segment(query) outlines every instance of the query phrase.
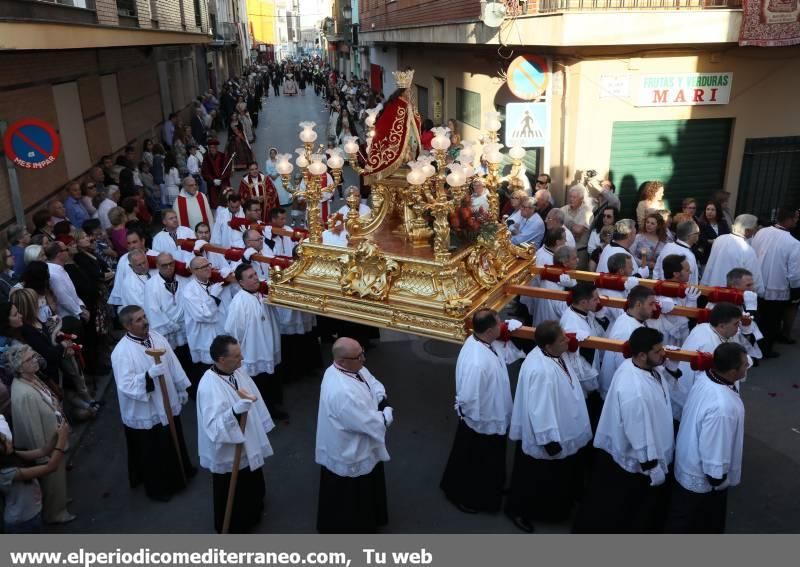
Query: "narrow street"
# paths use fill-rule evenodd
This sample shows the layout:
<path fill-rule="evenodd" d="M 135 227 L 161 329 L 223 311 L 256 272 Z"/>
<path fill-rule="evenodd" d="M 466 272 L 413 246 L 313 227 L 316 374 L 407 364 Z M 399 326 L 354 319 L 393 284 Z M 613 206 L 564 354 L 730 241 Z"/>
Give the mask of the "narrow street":
<path fill-rule="evenodd" d="M 385 384 L 395 407 L 395 420 L 387 440 L 392 460 L 386 466 L 389 518 L 385 532 L 414 533 L 519 533 L 505 515 L 465 515 L 446 501 L 438 486 L 457 423 L 453 409 L 454 373 L 458 345 L 393 333 L 384 333 L 367 354 L 367 368 Z M 782 358 L 768 361 L 752 372 L 743 389 L 747 418 L 742 485 L 730 491 L 728 532 L 795 532 L 800 530 L 800 491 L 796 485 L 800 474 L 800 379 L 792 363 L 800 353 L 799 346 L 782 346 Z M 187 489 L 167 504 L 147 500 L 142 488 L 133 490 L 128 487 L 125 443 L 113 384 L 106 390 L 106 405 L 72 454 L 69 481 L 73 512 L 79 515 L 77 521 L 57 529 L 64 533 L 180 533 L 213 532 L 211 476 L 202 469 Z M 267 508 L 257 531 L 266 533 L 315 532 L 319 467 L 313 462 L 320 375 L 300 376 L 286 386 L 285 395 L 291 422 L 279 424 L 269 437 L 276 454 L 266 462 Z M 317 122 L 318 141 L 324 144 L 327 113 L 310 88 L 305 96 L 265 98 L 253 151 L 262 167 L 268 148 L 274 145 L 281 152 L 293 152 L 299 145 L 297 124 L 305 119 Z M 186 438 L 197 466 L 196 410 L 192 400 L 181 413 Z M 536 524 L 537 532 L 567 532 L 570 526 Z M 327 364 L 330 345 L 322 345 Z M 356 179 L 348 170 L 345 183 Z M 511 370 L 515 379 L 519 362 Z"/>

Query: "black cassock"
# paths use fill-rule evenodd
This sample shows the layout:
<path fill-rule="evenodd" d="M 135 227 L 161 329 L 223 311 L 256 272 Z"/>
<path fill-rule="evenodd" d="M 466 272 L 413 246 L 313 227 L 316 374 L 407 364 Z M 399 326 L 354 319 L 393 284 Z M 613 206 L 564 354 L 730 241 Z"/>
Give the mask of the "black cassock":
<path fill-rule="evenodd" d="M 265 494 L 265 485 L 262 466 L 253 471 L 248 466 L 239 470 L 236 490 L 234 497 L 229 533 L 248 533 L 253 527 L 259 523 L 263 513 Z M 214 509 L 214 520 L 215 528 L 218 533 L 222 531 L 231 477 L 231 473 L 212 473 L 212 482 Z"/>
<path fill-rule="evenodd" d="M 370 473 L 356 477 L 342 477 L 321 466 L 318 512 L 317 517 L 317 528 L 320 533 L 375 533 L 379 527 L 388 523 L 388 512 L 383 461 L 379 462 Z"/>

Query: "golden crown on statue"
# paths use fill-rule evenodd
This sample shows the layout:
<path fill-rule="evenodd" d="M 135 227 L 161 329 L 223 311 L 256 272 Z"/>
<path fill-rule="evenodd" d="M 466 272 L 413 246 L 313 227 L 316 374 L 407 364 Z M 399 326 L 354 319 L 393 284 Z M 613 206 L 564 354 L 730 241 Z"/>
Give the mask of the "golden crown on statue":
<path fill-rule="evenodd" d="M 408 88 L 413 84 L 414 70 L 412 69 L 405 70 L 398 70 L 392 72 L 397 88 Z"/>

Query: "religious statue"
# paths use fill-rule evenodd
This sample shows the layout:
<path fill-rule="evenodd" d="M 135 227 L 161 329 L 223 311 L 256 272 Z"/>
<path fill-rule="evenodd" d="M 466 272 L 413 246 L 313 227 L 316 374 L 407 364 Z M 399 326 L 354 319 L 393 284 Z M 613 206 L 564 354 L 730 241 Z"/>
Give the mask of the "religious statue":
<path fill-rule="evenodd" d="M 414 158 L 416 153 L 421 146 L 420 139 L 420 116 L 411 101 L 411 95 L 409 90 L 413 83 L 414 70 L 393 71 L 397 89 L 385 102 L 381 111 L 376 118 L 374 136 L 371 141 L 363 175 L 372 176 L 381 179 L 388 177 L 397 169 Z"/>

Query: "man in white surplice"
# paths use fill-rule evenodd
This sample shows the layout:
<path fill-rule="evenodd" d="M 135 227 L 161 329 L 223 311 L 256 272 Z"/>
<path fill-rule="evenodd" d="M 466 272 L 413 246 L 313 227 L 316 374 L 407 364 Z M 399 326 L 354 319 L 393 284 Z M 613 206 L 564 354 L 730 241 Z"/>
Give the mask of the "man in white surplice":
<path fill-rule="evenodd" d="M 531 315 L 532 319 L 532 325 L 535 326 L 541 322 L 549 320 L 559 320 L 566 308 L 566 302 L 562 300 L 536 298 Z M 553 265 L 568 270 L 576 270 L 578 261 L 576 249 L 572 246 L 564 245 L 555 250 L 553 257 Z M 567 274 L 562 274 L 557 283 L 542 278 L 539 288 L 561 291 L 567 291 L 578 283 Z"/>
<path fill-rule="evenodd" d="M 237 444 L 242 446 L 238 480 L 233 500 L 230 528 L 231 533 L 247 532 L 260 521 L 264 507 L 265 487 L 262 469 L 265 460 L 274 453 L 267 435 L 274 428 L 274 424 L 266 406 L 250 376 L 241 368 L 242 358 L 240 346 L 233 337 L 222 335 L 213 339 L 208 350 L 213 364 L 203 375 L 197 390 L 198 449 L 201 466 L 212 473 L 214 523 L 217 533 L 222 530 Z M 243 432 L 240 424 L 245 413 L 246 424 Z"/>
<path fill-rule="evenodd" d="M 304 372 L 320 366 L 321 357 L 320 346 L 313 330 L 317 323 L 315 315 L 302 311 L 285 307 L 275 307 L 281 335 L 281 349 L 284 370 Z M 271 225 L 264 228 L 264 245 L 261 253 L 269 258 L 278 256 L 292 258 L 296 243 L 290 237 L 273 234 L 272 227 L 285 228 L 287 220 L 286 209 L 277 206 L 270 214 Z M 285 378 L 289 378 L 289 374 L 284 374 Z"/>
<path fill-rule="evenodd" d="M 624 290 L 620 290 L 604 288 L 600 288 L 599 294 L 603 297 L 616 298 L 626 298 L 630 290 L 638 284 L 638 278 L 632 276 L 633 270 L 632 256 L 626 253 L 618 252 L 609 257 L 607 263 L 607 273 L 611 275 L 624 276 L 626 279 L 624 285 Z M 624 309 L 615 307 L 605 306 L 600 313 L 600 316 L 608 318 L 611 324 L 622 314 L 624 313 Z"/>
<path fill-rule="evenodd" d="M 180 248 L 177 241 L 187 239 L 196 239 L 195 232 L 191 229 L 179 224 L 177 213 L 170 209 L 162 211 L 162 221 L 164 228 L 153 236 L 152 247 L 157 253 L 167 252 L 180 261 L 187 263 L 194 257 L 192 251 L 185 251 Z"/>
<path fill-rule="evenodd" d="M 687 220 L 678 224 L 676 228 L 676 241 L 666 243 L 659 254 L 654 267 L 653 274 L 653 279 L 664 279 L 663 259 L 670 255 L 684 255 L 690 267 L 690 277 L 688 283 L 695 286 L 698 284 L 700 275 L 695 254 L 691 249 L 700 237 L 700 231 L 696 222 L 692 220 Z"/>
<path fill-rule="evenodd" d="M 565 235 L 566 229 L 562 227 L 555 229 L 545 231 L 542 246 L 537 250 L 536 254 L 535 263 L 537 267 L 549 266 L 553 264 L 553 257 L 556 250 L 565 244 Z M 535 313 L 535 304 L 540 299 L 528 296 L 520 296 L 520 303 L 526 307 L 529 314 Z M 540 287 L 541 278 L 537 275 L 530 280 L 529 285 L 535 287 Z"/>
<path fill-rule="evenodd" d="M 669 345 L 681 345 L 689 335 L 689 319 L 683 316 L 670 314 L 663 314 L 659 318 L 657 327 L 665 336 L 665 342 Z M 686 285 L 691 280 L 691 266 L 685 254 L 674 254 L 662 258 L 664 280 Z M 700 290 L 696 287 L 690 285 L 685 290 L 685 297 L 674 297 L 674 298 L 659 296 L 658 301 L 663 304 L 667 300 L 678 306 L 696 308 L 697 300 L 700 295 Z"/>
<path fill-rule="evenodd" d="M 386 445 L 386 434 L 393 421 L 393 409 L 388 403 L 385 388 L 364 366 L 365 355 L 360 343 L 350 338 L 342 337 L 335 342 L 332 349 L 333 364 L 325 371 L 321 387 L 316 436 L 315 462 L 321 466 L 317 524 L 319 533 L 373 533 L 388 521 L 384 470 L 383 463 L 390 460 Z"/>
<path fill-rule="evenodd" d="M 727 283 L 727 275 L 733 268 L 744 268 L 752 273 L 756 293 L 763 295 L 764 290 L 759 261 L 754 250 L 749 242 L 757 230 L 758 220 L 755 215 L 745 214 L 736 217 L 731 230 L 731 234 L 720 235 L 714 240 L 709 258 L 706 264 L 701 283 L 708 286 L 725 287 Z"/>
<path fill-rule="evenodd" d="M 763 294 L 759 294 L 759 322 L 765 337 L 764 344 L 765 356 L 773 352 L 774 345 L 778 342 L 792 344 L 795 339 L 791 338 L 794 315 L 800 295 L 800 242 L 791 234 L 798 222 L 798 211 L 791 207 L 782 207 L 777 211 L 776 225 L 760 229 L 753 238 L 752 245 L 758 259 L 764 287 Z"/>
<path fill-rule="evenodd" d="M 708 353 L 712 353 L 720 344 L 728 342 L 736 342 L 744 347 L 752 357 L 755 353 L 755 341 L 737 341 L 736 337 L 740 332 L 746 337 L 753 334 L 754 330 L 752 325 L 742 325 L 742 312 L 739 307 L 731 303 L 722 302 L 715 305 L 711 310 L 708 323 L 703 323 L 695 326 L 682 346 L 684 350 L 700 351 Z M 701 372 L 692 371 L 689 362 L 681 362 L 682 376 L 673 397 L 673 403 L 682 410 L 696 378 Z M 681 420 L 680 412 L 676 412 L 676 419 Z"/>
<path fill-rule="evenodd" d="M 675 479 L 670 498 L 670 510 L 665 531 L 669 533 L 725 533 L 727 491 L 729 487 L 738 485 L 741 480 L 745 409 L 735 384 L 745 377 L 749 366 L 748 356 L 743 347 L 733 343 L 725 343 L 715 348 L 713 367 L 698 377 L 687 400 L 676 441 L 675 458 Z"/>
<path fill-rule="evenodd" d="M 620 219 L 614 226 L 614 230 L 611 241 L 602 251 L 598 260 L 597 268 L 597 272 L 608 272 L 608 259 L 615 254 L 622 253 L 630 257 L 634 274 L 644 277 L 649 277 L 649 268 L 646 266 L 640 267 L 636 258 L 630 251 L 636 236 L 636 229 L 634 221 L 630 219 Z"/>
<path fill-rule="evenodd" d="M 465 342 L 457 358 L 455 409 L 459 419 L 455 438 L 440 485 L 448 499 L 464 513 L 473 513 L 477 511 L 495 512 L 500 510 L 506 475 L 506 436 L 512 412 L 512 401 L 508 371 L 505 360 L 491 344 L 501 336 L 501 321 L 494 310 L 484 308 L 476 311 L 472 320 L 472 334 Z"/>
<path fill-rule="evenodd" d="M 281 351 L 280 336 L 275 309 L 267 303 L 266 282 L 262 282 L 252 265 L 240 264 L 235 271 L 235 277 L 241 289 L 237 292 L 228 308 L 224 331 L 238 340 L 241 347 L 243 358 L 242 368 L 255 382 L 271 414 L 277 419 L 283 419 L 287 417 L 281 407 L 283 399 L 280 377 L 276 372 L 281 360 Z"/>
<path fill-rule="evenodd" d="M 630 290 L 628 297 L 628 306 L 625 312 L 616 319 L 607 334 L 608 338 L 621 341 L 627 341 L 635 330 L 646 325 L 656 309 L 657 303 L 655 294 L 652 289 L 644 286 L 638 285 Z M 616 370 L 625 361 L 622 353 L 611 351 L 604 351 L 601 363 L 599 386 L 601 396 L 605 399 Z"/>
<path fill-rule="evenodd" d="M 150 329 L 145 313 L 140 306 L 127 306 L 120 311 L 119 318 L 127 333 L 114 348 L 111 357 L 121 416 L 124 425 L 128 452 L 128 469 L 131 488 L 143 482 L 147 496 L 158 501 L 168 501 L 175 492 L 184 488 L 184 476 L 193 477 L 197 470 L 191 465 L 183 436 L 180 414 L 183 406 L 188 400 L 187 388 L 191 384 L 165 337 Z M 164 406 L 160 383 L 163 379 L 174 421 L 184 468 L 183 472 L 170 432 L 168 418 Z M 159 364 L 147 353 L 148 349 L 164 350 Z"/>
<path fill-rule="evenodd" d="M 215 221 L 211 236 L 211 243 L 226 248 L 233 246 L 232 238 L 235 236 L 237 241 L 241 240 L 239 231 L 231 228 L 228 223 L 234 218 L 244 218 L 245 216 L 240 196 L 235 193 L 227 193 L 225 196 L 226 206 L 217 206 Z"/>
<path fill-rule="evenodd" d="M 662 531 L 668 496 L 668 478 L 674 452 L 673 418 L 669 393 L 677 367 L 674 361 L 668 360 L 662 343 L 663 335 L 655 329 L 640 327 L 630 335 L 629 345 L 632 358 L 625 360 L 617 369 L 608 392 L 594 439 L 595 457 L 592 469 L 592 480 L 575 527 L 578 533 L 658 533 Z M 671 373 L 663 372 L 665 364 Z"/>
<path fill-rule="evenodd" d="M 204 257 L 195 257 L 189 265 L 193 275 L 183 288 L 183 292 L 181 300 L 183 305 L 187 339 L 194 367 L 190 376 L 194 384 L 198 383 L 202 374 L 213 362 L 209 353 L 209 347 L 216 336 L 224 333 L 225 314 L 220 296 L 223 291 L 222 283 L 211 283 L 212 267 L 210 261 Z"/>
<path fill-rule="evenodd" d="M 528 354 L 521 368 L 515 396 L 509 438 L 518 442 L 506 508 L 506 512 L 520 529 L 529 533 L 533 531 L 532 520 L 561 521 L 568 519 L 577 498 L 582 493 L 585 461 L 578 453 L 592 440 L 592 431 L 580 379 L 581 370 L 573 365 L 571 359 L 567 357 L 569 340 L 557 321 L 546 321 L 536 327 L 535 335 L 537 347 Z"/>
<path fill-rule="evenodd" d="M 176 266 L 174 258 L 169 253 L 161 253 L 156 259 L 157 275 L 149 279 L 145 285 L 144 309 L 146 313 L 152 329 L 165 337 L 185 368 L 190 368 L 191 360 L 187 345 L 185 321 L 182 303 L 182 288 L 186 281 L 176 275 Z"/>
<path fill-rule="evenodd" d="M 133 250 L 127 254 L 127 261 L 130 265 L 130 272 L 121 284 L 121 289 L 119 293 L 121 303 L 120 308 L 130 305 L 137 305 L 143 308 L 145 300 L 145 288 L 146 284 L 151 278 L 147 255 L 140 250 Z"/>
<path fill-rule="evenodd" d="M 114 279 L 114 283 L 108 299 L 108 303 L 115 306 L 124 307 L 121 295 L 125 279 L 131 274 L 130 264 L 127 257 L 131 250 L 143 250 L 147 256 L 152 256 L 154 260 L 158 253 L 146 248 L 144 233 L 137 228 L 127 230 L 126 241 L 128 252 L 119 258 Z M 151 276 L 156 275 L 157 270 L 153 267 L 150 271 Z"/>

